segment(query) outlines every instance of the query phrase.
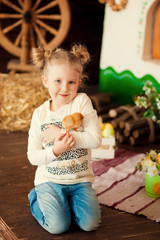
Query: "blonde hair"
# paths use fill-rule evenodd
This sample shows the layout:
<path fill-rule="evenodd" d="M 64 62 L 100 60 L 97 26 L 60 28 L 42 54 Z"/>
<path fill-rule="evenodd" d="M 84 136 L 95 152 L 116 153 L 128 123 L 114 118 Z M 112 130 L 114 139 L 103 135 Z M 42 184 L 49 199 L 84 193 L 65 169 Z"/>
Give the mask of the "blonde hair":
<path fill-rule="evenodd" d="M 80 75 L 80 79 L 83 80 L 87 77 L 84 73 L 83 74 L 86 63 L 90 60 L 90 56 L 88 52 L 86 47 L 80 44 L 79 45 L 75 44 L 74 44 L 71 49 L 70 51 L 62 49 L 63 48 L 58 48 L 55 50 L 45 50 L 43 47 L 35 48 L 32 49 L 32 56 L 33 62 L 35 65 L 36 66 L 45 73 L 47 72 L 49 66 L 53 64 L 59 64 L 63 63 L 70 64 Z"/>

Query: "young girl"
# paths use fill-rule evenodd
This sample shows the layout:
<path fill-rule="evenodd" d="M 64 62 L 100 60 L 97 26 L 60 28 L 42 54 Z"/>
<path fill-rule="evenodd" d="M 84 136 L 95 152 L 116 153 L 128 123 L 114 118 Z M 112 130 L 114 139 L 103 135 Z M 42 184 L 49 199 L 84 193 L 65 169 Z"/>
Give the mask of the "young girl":
<path fill-rule="evenodd" d="M 48 89 L 51 99 L 45 102 L 34 111 L 29 132 L 28 145 L 28 158 L 30 163 L 37 166 L 35 177 L 35 187 L 30 191 L 29 196 L 30 206 L 32 214 L 42 227 L 52 234 L 59 234 L 65 232 L 69 228 L 73 219 L 80 228 L 86 231 L 90 231 L 96 229 L 100 222 L 100 207 L 96 197 L 95 192 L 92 188 L 92 184 L 94 180 L 94 175 L 91 166 L 91 148 L 96 148 L 100 146 L 101 142 L 101 135 L 100 126 L 96 112 L 93 108 L 89 97 L 84 93 L 77 93 L 78 88 L 84 78 L 83 69 L 85 64 L 89 59 L 89 54 L 86 48 L 81 45 L 74 45 L 70 51 L 59 49 L 52 51 L 41 49 L 33 49 L 33 59 L 35 64 L 43 71 L 42 80 L 44 86 Z M 83 122 L 81 127 L 70 131 L 66 133 L 62 126 L 62 122 L 63 118 L 76 112 L 83 114 Z"/>

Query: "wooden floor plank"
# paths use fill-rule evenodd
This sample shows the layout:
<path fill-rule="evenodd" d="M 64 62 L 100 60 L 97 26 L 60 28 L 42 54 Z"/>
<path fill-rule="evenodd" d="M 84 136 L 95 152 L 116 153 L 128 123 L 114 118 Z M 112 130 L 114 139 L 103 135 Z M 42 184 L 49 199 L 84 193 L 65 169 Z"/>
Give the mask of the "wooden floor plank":
<path fill-rule="evenodd" d="M 135 240 L 156 240 L 160 239 L 160 224 L 154 221 L 146 219 L 144 216 L 138 216 L 127 213 L 105 206 L 101 205 L 102 215 L 102 222 L 100 227 L 96 231 L 90 232 L 85 232 L 74 226 L 66 233 L 59 235 L 51 235 L 40 226 L 32 216 L 30 212 L 28 199 L 27 197 L 28 193 L 33 186 L 34 176 L 36 167 L 32 166 L 27 159 L 26 150 L 27 152 L 27 140 L 28 136 L 27 133 L 20 133 L 12 133 L 8 134 L 4 133 L 0 133 L 0 215 L 5 222 L 19 240 L 68 240 Z M 133 147 L 126 145 L 122 145 L 121 147 L 138 152 L 145 152 L 153 146 L 141 146 Z M 158 148 L 159 145 L 154 145 L 153 148 Z"/>
<path fill-rule="evenodd" d="M 0 216 L 0 240 L 18 240 L 17 238 L 9 227 Z"/>

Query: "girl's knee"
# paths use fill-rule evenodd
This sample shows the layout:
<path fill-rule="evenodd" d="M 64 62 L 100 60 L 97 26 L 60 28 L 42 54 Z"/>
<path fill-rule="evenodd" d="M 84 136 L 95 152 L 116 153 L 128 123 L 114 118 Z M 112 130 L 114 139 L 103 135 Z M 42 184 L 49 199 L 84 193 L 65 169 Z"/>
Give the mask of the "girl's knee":
<path fill-rule="evenodd" d="M 101 210 L 99 205 L 96 209 L 95 207 L 93 212 L 92 210 L 91 212 L 86 210 L 86 212 L 82 214 L 80 214 L 77 222 L 80 228 L 84 230 L 85 231 L 90 231 L 94 230 L 98 228 L 101 222 Z"/>
<path fill-rule="evenodd" d="M 101 220 L 100 219 L 96 220 L 92 219 L 94 220 L 91 220 L 84 222 L 79 223 L 79 227 L 85 231 L 91 231 L 95 230 L 99 227 Z"/>
<path fill-rule="evenodd" d="M 66 222 L 68 221 L 62 223 L 62 221 L 57 222 L 53 221 L 55 222 L 48 224 L 47 225 L 45 228 L 49 233 L 54 234 L 61 234 L 65 232 L 69 229 L 70 225 L 70 222 Z"/>

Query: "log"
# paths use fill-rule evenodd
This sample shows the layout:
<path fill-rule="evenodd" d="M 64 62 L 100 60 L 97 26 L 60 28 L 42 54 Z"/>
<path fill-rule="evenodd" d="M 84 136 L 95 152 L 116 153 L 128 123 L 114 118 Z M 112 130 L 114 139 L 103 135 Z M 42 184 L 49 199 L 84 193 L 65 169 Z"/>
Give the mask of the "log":
<path fill-rule="evenodd" d="M 126 120 L 128 121 L 126 122 L 134 120 L 133 119 L 133 117 L 129 116 L 131 117 L 125 120 L 120 121 L 119 124 L 118 124 L 120 129 L 124 129 L 125 127 Z M 143 117 L 144 111 L 139 111 L 135 113 L 137 114 L 135 115 L 137 115 L 138 119 Z"/>
<path fill-rule="evenodd" d="M 131 132 L 125 129 L 123 132 L 124 136 L 129 137 L 127 136 L 131 136 Z"/>
<path fill-rule="evenodd" d="M 115 133 L 116 137 L 116 140 L 119 141 L 119 136 L 121 135 L 120 131 L 116 131 L 116 135 Z"/>
<path fill-rule="evenodd" d="M 110 109 L 109 114 L 109 115 L 111 118 L 115 118 L 121 115 L 127 111 L 123 109 L 125 108 L 121 108 L 123 107 L 121 105 L 120 107 L 112 109 Z M 131 107 L 131 105 L 128 105 L 126 106 Z"/>
<path fill-rule="evenodd" d="M 141 138 L 145 136 L 149 136 L 150 134 L 150 130 L 149 126 L 143 128 L 139 128 L 135 130 L 134 130 L 132 134 L 134 138 Z M 155 135 L 158 134 L 160 134 L 160 125 L 156 124 L 154 124 L 154 131 Z"/>
<path fill-rule="evenodd" d="M 148 136 L 150 134 L 150 130 L 149 127 L 145 127 L 143 128 L 139 128 L 133 131 L 132 136 L 135 138 L 141 138 L 145 136 Z"/>
<path fill-rule="evenodd" d="M 130 136 L 129 139 L 130 146 L 131 145 L 143 144 L 146 143 L 144 144 L 148 143 L 148 142 L 147 138 L 139 139 L 137 139 L 132 136 Z"/>
<path fill-rule="evenodd" d="M 137 113 L 139 110 L 140 109 L 136 106 L 131 107 L 125 106 L 121 106 L 121 108 L 125 110 L 125 113 L 122 114 L 118 117 L 113 120 L 111 121 L 113 122 L 111 122 L 114 127 L 117 128 L 120 122 L 126 122 L 127 120 L 132 118 L 133 119 L 138 119 L 138 117 Z"/>
<path fill-rule="evenodd" d="M 150 144 L 149 139 L 150 138 L 145 137 L 139 138 L 135 138 L 132 136 L 130 136 L 129 139 L 129 141 L 131 145 L 144 144 Z M 159 142 L 160 140 L 160 134 L 156 134 L 155 137 L 154 142 Z"/>
<path fill-rule="evenodd" d="M 120 144 L 121 143 L 128 143 L 129 142 L 129 138 L 123 135 L 120 135 L 118 140 Z"/>
<path fill-rule="evenodd" d="M 129 137 L 124 136 L 123 132 L 119 129 L 120 130 L 116 131 L 116 141 L 120 143 L 127 143 L 129 141 L 128 138 Z"/>
<path fill-rule="evenodd" d="M 130 116 L 131 115 L 127 112 L 123 114 L 111 121 L 111 125 L 112 124 L 114 128 L 117 128 L 120 121 L 122 121 L 127 120 Z"/>
<path fill-rule="evenodd" d="M 134 130 L 138 128 L 140 128 L 148 126 L 148 122 L 146 118 L 141 118 L 139 119 L 130 121 L 125 123 L 125 129 L 129 131 Z"/>
<path fill-rule="evenodd" d="M 134 138 L 133 135 L 130 139 L 131 146 L 132 145 L 136 144 L 134 142 L 138 143 L 138 142 L 142 140 L 142 144 L 144 140 L 144 144 L 146 141 L 150 143 L 155 142 L 157 136 L 155 129 L 155 124 L 151 118 L 143 118 L 142 119 L 139 119 L 139 121 L 135 121 L 133 126 L 132 124 L 132 130 L 134 130 L 136 125 L 138 125 L 137 129 L 140 128 L 144 128 L 148 127 L 148 130 L 149 132 L 147 136 L 145 134 L 140 138 Z M 139 125 L 140 121 L 140 120 L 141 120 L 141 125 Z M 127 122 L 126 125 L 127 126 Z M 136 122 L 137 124 L 135 124 Z M 127 131 L 127 127 L 126 128 Z M 131 128 L 131 125 L 130 126 Z"/>

